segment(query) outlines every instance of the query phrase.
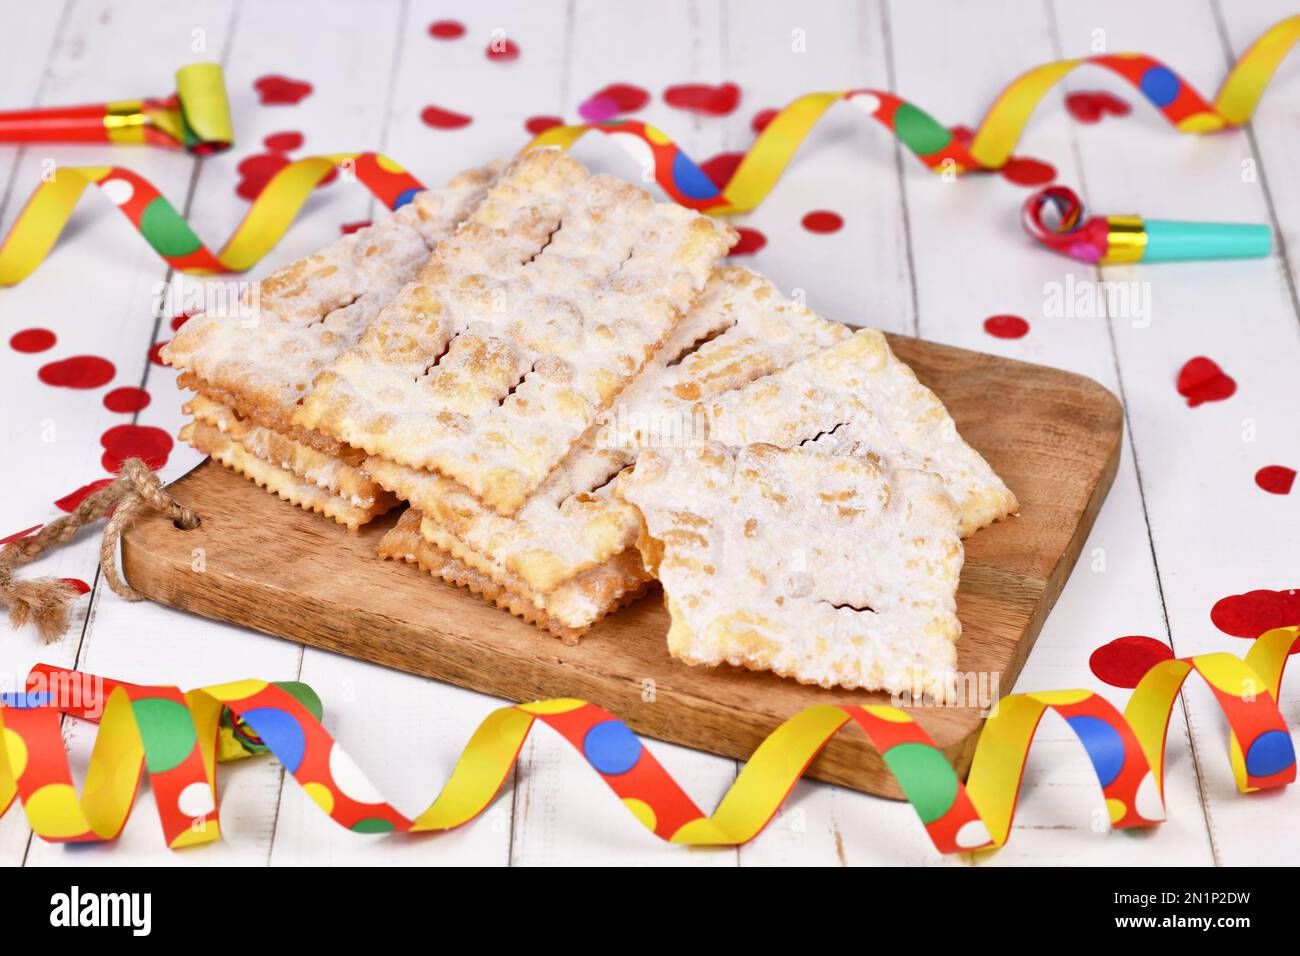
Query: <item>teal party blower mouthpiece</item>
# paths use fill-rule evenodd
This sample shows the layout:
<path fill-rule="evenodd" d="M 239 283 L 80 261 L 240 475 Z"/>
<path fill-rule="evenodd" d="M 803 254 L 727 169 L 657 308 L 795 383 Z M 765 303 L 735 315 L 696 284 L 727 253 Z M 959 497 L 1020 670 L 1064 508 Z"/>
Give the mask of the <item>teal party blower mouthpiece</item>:
<path fill-rule="evenodd" d="M 1022 223 L 1030 236 L 1056 251 L 1091 264 L 1138 263 L 1264 257 L 1272 252 L 1272 231 L 1268 225 L 1143 219 L 1139 216 L 1093 216 L 1085 220 L 1082 203 L 1073 191 L 1063 186 L 1049 186 L 1037 192 L 1026 201 L 1022 211 Z"/>

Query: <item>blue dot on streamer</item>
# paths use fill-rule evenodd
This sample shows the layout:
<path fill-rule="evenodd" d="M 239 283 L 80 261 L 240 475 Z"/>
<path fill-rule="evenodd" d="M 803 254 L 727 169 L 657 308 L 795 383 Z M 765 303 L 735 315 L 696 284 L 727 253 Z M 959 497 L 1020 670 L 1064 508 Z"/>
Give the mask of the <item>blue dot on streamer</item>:
<path fill-rule="evenodd" d="M 615 720 L 609 720 L 595 725 L 588 730 L 583 742 L 583 752 L 590 763 L 602 774 L 611 775 L 623 774 L 633 768 L 639 759 L 643 749 L 641 742 L 625 725 Z"/>
<path fill-rule="evenodd" d="M 294 717 L 280 708 L 264 707 L 250 710 L 242 714 L 242 718 L 272 751 L 290 773 L 294 773 L 301 762 L 305 752 L 306 742 L 304 732 Z"/>
<path fill-rule="evenodd" d="M 50 703 L 53 696 L 46 692 L 13 692 L 11 693 L 0 693 L 0 705 L 15 709 L 31 709 L 41 707 Z"/>
<path fill-rule="evenodd" d="M 715 183 L 683 153 L 678 152 L 673 161 L 672 175 L 674 184 L 683 195 L 692 199 L 705 199 L 714 197 L 720 193 Z"/>
<path fill-rule="evenodd" d="M 1160 66 L 1153 66 L 1144 72 L 1140 80 L 1140 85 L 1143 93 L 1158 107 L 1164 107 L 1171 103 L 1177 98 L 1180 88 L 1180 82 L 1176 75 L 1166 67 Z"/>
<path fill-rule="evenodd" d="M 1103 788 L 1112 783 L 1122 771 L 1125 757 L 1123 740 L 1118 731 L 1106 721 L 1090 716 L 1076 716 L 1067 718 L 1069 724 L 1085 747 Z"/>
<path fill-rule="evenodd" d="M 415 196 L 421 191 L 417 188 L 409 188 L 398 195 L 394 201 L 391 208 L 394 212 L 412 201 Z"/>
<path fill-rule="evenodd" d="M 1246 768 L 1250 775 L 1260 777 L 1268 776 L 1285 770 L 1296 761 L 1293 744 L 1289 733 L 1281 730 L 1270 730 L 1259 735 L 1252 744 L 1246 756 Z"/>

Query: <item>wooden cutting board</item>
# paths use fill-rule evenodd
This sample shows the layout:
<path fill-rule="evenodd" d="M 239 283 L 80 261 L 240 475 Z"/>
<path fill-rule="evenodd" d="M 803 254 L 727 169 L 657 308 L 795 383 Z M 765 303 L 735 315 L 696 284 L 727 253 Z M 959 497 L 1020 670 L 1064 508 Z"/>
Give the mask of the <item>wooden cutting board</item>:
<path fill-rule="evenodd" d="M 131 586 L 162 604 L 517 701 L 560 696 L 582 697 L 609 709 L 642 734 L 735 758 L 746 758 L 781 721 L 809 705 L 822 702 L 888 703 L 888 695 L 807 687 L 766 673 L 686 667 L 670 658 L 664 642 L 668 620 L 658 591 L 601 622 L 572 648 L 464 592 L 409 566 L 379 559 L 373 551 L 396 514 L 352 534 L 330 521 L 291 506 L 209 460 L 170 486 L 176 498 L 202 515 L 202 527 L 186 533 L 156 512 L 140 519 L 122 538 L 123 567 Z M 1108 391 L 1087 378 L 1057 370 L 902 337 L 890 337 L 893 348 L 946 403 L 964 437 L 983 453 L 1020 499 L 1022 512 L 969 538 L 957 600 L 963 632 L 957 648 L 960 671 L 997 673 L 1001 695 L 1009 692 L 1078 555 L 1116 471 L 1122 428 L 1122 407 Z M 811 777 L 890 797 L 902 796 L 881 758 L 856 729 L 840 732 L 808 770 Z M 910 710 L 964 776 L 982 720 L 978 701 L 967 707 L 920 707 Z M 194 548 L 204 548 L 205 570 L 193 570 Z"/>

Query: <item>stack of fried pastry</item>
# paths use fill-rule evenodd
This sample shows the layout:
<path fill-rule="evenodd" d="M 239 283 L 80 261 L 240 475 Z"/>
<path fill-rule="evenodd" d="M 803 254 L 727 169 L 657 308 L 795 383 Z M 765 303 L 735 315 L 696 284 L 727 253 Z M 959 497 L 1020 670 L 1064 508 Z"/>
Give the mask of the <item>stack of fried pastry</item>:
<path fill-rule="evenodd" d="M 592 176 L 564 152 L 539 149 L 503 170 L 484 169 L 416 199 L 422 213 L 399 222 L 430 252 L 392 253 L 392 265 L 339 280 L 332 308 L 343 313 L 368 295 L 367 314 L 303 345 L 303 332 L 331 321 L 315 290 L 332 259 L 359 260 L 343 242 L 263 282 L 262 301 L 282 295 L 273 328 L 234 333 L 216 317 L 187 323 L 168 354 L 197 392 L 186 440 L 283 496 L 355 527 L 400 499 L 411 504 L 378 545 L 382 556 L 409 561 L 571 642 L 658 577 L 672 617 L 669 651 L 687 663 L 740 665 L 829 686 L 936 690 L 955 663 L 955 595 L 965 536 L 1017 509 L 1015 498 L 980 455 L 962 440 L 946 410 L 873 329 L 853 330 L 813 314 L 751 271 L 719 265 L 735 234 L 725 226 L 609 177 Z"/>
<path fill-rule="evenodd" d="M 297 425 L 292 418 L 316 375 L 356 341 L 386 303 L 420 270 L 435 247 L 476 207 L 500 171 L 499 163 L 458 175 L 445 188 L 423 191 L 389 218 L 341 238 L 315 255 L 293 262 L 247 289 L 233 308 L 191 316 L 161 353 L 163 360 L 181 370 L 177 384 L 198 393 L 184 408 L 194 419 L 183 427 L 180 438 L 287 501 L 330 517 L 353 530 L 394 506 L 397 500 L 360 469 L 364 453 L 326 434 Z"/>

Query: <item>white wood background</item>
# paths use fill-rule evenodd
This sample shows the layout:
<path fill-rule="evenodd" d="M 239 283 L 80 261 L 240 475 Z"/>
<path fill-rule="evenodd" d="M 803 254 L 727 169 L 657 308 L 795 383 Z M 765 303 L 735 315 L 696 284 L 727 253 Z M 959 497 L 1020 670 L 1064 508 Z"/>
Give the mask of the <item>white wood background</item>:
<path fill-rule="evenodd" d="M 1203 138 L 1176 136 L 1148 104 L 1100 70 L 1071 75 L 1066 88 L 1112 90 L 1135 107 L 1129 117 L 1083 126 L 1066 114 L 1063 89 L 1050 93 L 1017 152 L 1050 161 L 1098 212 L 1268 222 L 1280 231 L 1279 255 L 1250 262 L 1091 269 L 1031 246 L 1016 223 L 1025 190 L 992 176 L 942 182 L 853 109 L 835 109 L 750 223 L 769 239 L 751 263 L 829 317 L 1067 368 L 1093 377 L 1124 398 L 1128 426 L 1118 478 L 1079 563 L 1016 688 L 1093 687 L 1122 705 L 1127 693 L 1101 684 L 1086 665 L 1092 649 L 1120 635 L 1144 634 L 1171 642 L 1177 654 L 1246 648 L 1210 624 L 1212 602 L 1232 592 L 1300 585 L 1300 494 L 1270 496 L 1253 485 L 1257 467 L 1300 462 L 1300 321 L 1295 290 L 1300 263 L 1300 55 L 1282 66 L 1250 130 Z M 227 73 L 239 141 L 233 153 L 206 161 L 144 148 L 0 147 L 0 228 L 8 230 L 48 157 L 62 164 L 123 163 L 147 176 L 182 208 L 208 244 L 219 247 L 247 207 L 235 197 L 236 165 L 274 131 L 301 130 L 307 142 L 295 155 L 378 147 L 433 185 L 460 168 L 517 150 L 529 115 L 576 116 L 577 105 L 610 81 L 637 83 L 655 97 L 637 116 L 664 128 L 698 159 L 749 146 L 752 114 L 808 91 L 863 86 L 893 89 L 949 124 L 974 125 L 1005 82 L 1030 65 L 1104 46 L 1156 54 L 1211 97 L 1228 65 L 1264 27 L 1296 11 L 1288 0 L 1149 2 L 743 2 L 739 0 L 463 2 L 294 0 L 6 4 L 0 34 L 0 107 L 77 103 L 167 91 L 175 67 L 200 58 L 221 60 Z M 973 858 L 937 856 L 909 807 L 816 783 L 801 784 L 770 829 L 740 851 L 667 848 L 638 827 L 573 751 L 543 729 L 526 744 L 514 780 L 483 820 L 448 836 L 370 838 L 337 829 L 268 758 L 222 768 L 222 844 L 180 853 L 167 851 L 147 792 L 116 844 L 69 849 L 34 839 L 16 810 L 0 820 L 0 861 L 10 864 L 605 863 L 648 865 L 878 864 L 975 865 Z M 57 516 L 52 501 L 103 474 L 98 437 L 129 419 L 101 406 L 106 388 L 141 383 L 154 399 L 135 419 L 174 432 L 182 422 L 172 372 L 147 361 L 148 347 L 171 334 L 150 316 L 150 296 L 167 271 L 102 197 L 90 194 L 48 261 L 25 283 L 0 293 L 2 336 L 36 325 L 55 330 L 60 344 L 37 356 L 0 348 L 0 421 L 6 480 L 0 503 L 0 536 Z M 98 582 L 93 534 L 32 569 L 93 582 L 67 638 L 45 647 L 33 632 L 0 633 L 0 678 L 14 686 L 38 660 L 135 681 L 195 686 L 248 676 L 309 681 L 326 701 L 326 724 L 395 803 L 414 814 L 433 798 L 473 728 L 498 700 L 145 604 L 123 603 Z M 1011 844 L 977 865 L 1293 863 L 1300 846 L 1296 791 L 1242 798 L 1231 784 L 1223 721 L 1207 692 L 1191 683 L 1169 731 L 1168 822 L 1156 830 L 1105 835 L 1103 803 L 1083 751 L 1063 724 L 1047 720 L 1031 757 Z M 1152 323 L 1141 329 L 1126 317 L 1048 318 L 1043 284 L 1076 279 L 1136 279 L 1152 284 Z M 327 187 L 255 275 L 309 252 L 375 209 L 359 186 Z M 712 806 L 737 774 L 736 762 L 655 743 L 651 748 L 703 806 Z M 741 85 L 742 107 L 726 118 L 700 118 L 666 107 L 660 94 L 670 83 L 727 81 Z M 48 388 L 35 380 L 41 363 L 72 354 L 103 354 L 119 369 L 113 385 L 93 392 Z M 1233 399 L 1189 409 L 1173 387 L 1179 367 L 1194 354 L 1211 355 L 1240 385 Z M 297 106 L 259 106 L 252 82 L 273 72 L 312 82 L 316 91 Z M 1001 312 L 1028 318 L 1029 336 L 1008 342 L 985 334 L 982 319 Z M 596 168 L 631 175 L 616 147 L 591 139 L 577 149 Z M 463 130 L 433 130 L 418 114 L 431 103 L 473 116 Z M 834 209 L 847 223 L 837 235 L 813 235 L 799 226 L 804 212 Z M 495 27 L 521 45 L 518 61 L 493 64 L 483 54 Z M 454 43 L 430 39 L 428 24 L 447 17 L 465 23 L 469 34 Z M 83 767 L 95 728 L 70 721 L 64 734 Z M 1289 725 L 1300 728 L 1300 686 L 1293 677 L 1281 700 Z M 199 457 L 179 446 L 163 474 L 178 477 Z M 790 48 L 795 29 L 806 31 L 806 53 Z"/>

